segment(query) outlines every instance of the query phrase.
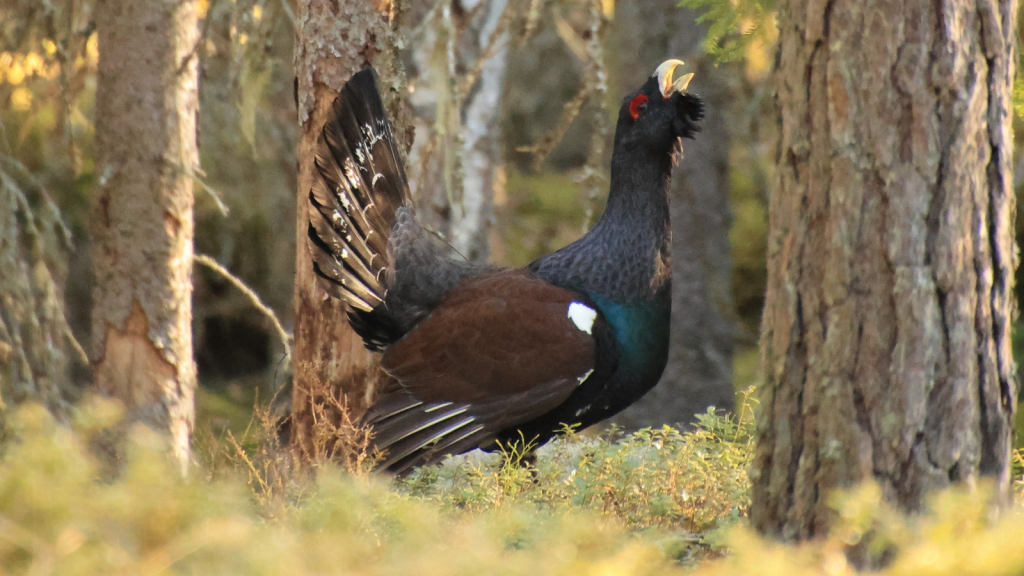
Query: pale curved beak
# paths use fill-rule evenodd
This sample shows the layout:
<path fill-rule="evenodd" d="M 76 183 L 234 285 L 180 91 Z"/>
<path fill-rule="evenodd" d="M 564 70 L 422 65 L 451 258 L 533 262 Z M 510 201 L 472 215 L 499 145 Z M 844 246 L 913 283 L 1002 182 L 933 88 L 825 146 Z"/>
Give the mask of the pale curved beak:
<path fill-rule="evenodd" d="M 687 74 L 673 81 L 673 72 L 676 67 L 684 65 L 683 61 L 676 59 L 670 59 L 659 65 L 654 74 L 657 78 L 661 93 L 664 98 L 668 98 L 675 92 L 681 92 L 685 91 L 694 75 L 693 73 Z"/>

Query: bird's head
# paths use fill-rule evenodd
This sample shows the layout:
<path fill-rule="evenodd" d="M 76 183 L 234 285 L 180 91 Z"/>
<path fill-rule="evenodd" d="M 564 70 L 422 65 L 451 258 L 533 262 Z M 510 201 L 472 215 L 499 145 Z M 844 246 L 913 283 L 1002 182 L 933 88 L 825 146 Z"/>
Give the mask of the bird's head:
<path fill-rule="evenodd" d="M 671 149 L 680 138 L 692 138 L 701 129 L 698 123 L 703 117 L 704 109 L 703 100 L 699 96 L 686 92 L 693 73 L 686 74 L 674 80 L 674 72 L 677 67 L 683 65 L 683 61 L 671 59 L 662 63 L 641 87 L 624 98 L 620 109 L 615 139 L 616 147 Z"/>

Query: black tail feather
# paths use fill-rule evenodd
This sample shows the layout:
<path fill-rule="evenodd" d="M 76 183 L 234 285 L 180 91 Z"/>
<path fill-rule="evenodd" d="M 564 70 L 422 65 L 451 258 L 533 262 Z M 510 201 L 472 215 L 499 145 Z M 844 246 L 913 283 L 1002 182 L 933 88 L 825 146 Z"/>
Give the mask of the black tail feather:
<path fill-rule="evenodd" d="M 407 180 L 390 124 L 387 119 L 372 70 L 365 70 L 352 77 L 343 90 L 341 101 L 347 105 L 339 106 L 339 100 L 335 101 L 333 108 L 336 122 L 328 125 L 331 129 L 324 131 L 329 140 L 343 135 L 364 176 L 370 178 L 370 187 L 359 191 L 368 195 L 366 202 L 375 206 L 377 210 L 372 216 L 379 216 L 384 223 L 393 221 L 395 213 L 408 197 Z M 359 147 L 354 147 L 353 143 L 360 143 Z M 336 132 L 339 127 L 342 134 Z"/>
<path fill-rule="evenodd" d="M 396 211 L 409 201 L 408 184 L 391 126 L 387 119 L 372 69 L 365 69 L 352 77 L 333 104 L 319 141 L 316 155 L 314 180 L 309 195 L 312 208 L 308 229 L 309 245 L 316 273 L 327 291 L 346 302 L 352 313 L 371 313 L 383 304 L 388 289 L 385 272 L 389 265 L 387 246 Z"/>
<path fill-rule="evenodd" d="M 461 454 L 479 446 L 493 435 L 480 424 L 459 422 L 455 428 L 447 430 L 445 435 L 434 435 L 426 442 L 420 444 L 418 449 L 407 452 L 406 456 L 400 459 L 389 458 L 390 462 L 386 468 L 390 472 L 400 475 L 410 471 L 414 468 L 435 463 L 446 456 Z"/>
<path fill-rule="evenodd" d="M 493 398 L 488 401 L 475 403 L 441 402 L 424 402 L 402 390 L 386 394 L 376 402 L 363 418 L 363 423 L 373 428 L 372 446 L 384 455 L 385 459 L 377 465 L 378 469 L 400 474 L 414 467 L 437 463 L 448 455 L 457 455 L 500 438 L 501 431 L 532 413 L 543 413 L 562 402 L 578 384 L 575 378 L 570 381 L 556 380 L 521 393 Z"/>
<path fill-rule="evenodd" d="M 384 454 L 385 459 L 376 465 L 379 469 L 401 474 L 416 466 L 433 463 L 450 454 L 458 454 L 478 445 L 492 436 L 493 432 L 473 415 L 469 413 L 466 405 L 447 402 L 424 403 L 401 391 L 383 396 L 364 417 L 364 423 L 373 427 L 372 447 Z"/>

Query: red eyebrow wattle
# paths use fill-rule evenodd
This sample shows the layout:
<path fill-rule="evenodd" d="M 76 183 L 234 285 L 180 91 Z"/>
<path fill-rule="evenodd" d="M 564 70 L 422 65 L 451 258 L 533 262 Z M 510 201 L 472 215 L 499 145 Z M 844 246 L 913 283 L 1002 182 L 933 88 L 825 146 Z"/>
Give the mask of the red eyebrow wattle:
<path fill-rule="evenodd" d="M 648 101 L 648 96 L 641 94 L 633 98 L 629 106 L 629 110 L 631 117 L 635 120 L 637 119 L 641 111 L 639 107 L 643 104 L 646 104 Z"/>

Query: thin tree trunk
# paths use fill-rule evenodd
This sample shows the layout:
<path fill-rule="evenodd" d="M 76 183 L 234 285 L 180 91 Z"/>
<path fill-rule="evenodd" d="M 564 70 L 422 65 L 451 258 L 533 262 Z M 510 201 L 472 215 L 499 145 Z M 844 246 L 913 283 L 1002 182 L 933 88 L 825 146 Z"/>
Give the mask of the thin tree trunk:
<path fill-rule="evenodd" d="M 193 422 L 196 375 L 192 346 L 191 315 L 193 228 L 193 194 L 192 171 L 197 164 L 196 119 L 198 104 L 195 48 L 198 38 L 196 3 L 188 0 L 101 0 L 97 6 L 96 19 L 100 52 L 96 101 L 97 159 L 97 198 L 93 222 L 95 282 L 93 317 L 93 347 L 96 384 L 100 390 L 125 402 L 133 418 L 170 434 L 173 452 L 185 468 L 189 454 L 189 434 Z"/>
<path fill-rule="evenodd" d="M 479 68 L 478 78 L 465 103 L 462 161 L 463 173 L 462 196 L 453 216 L 452 231 L 452 246 L 470 260 L 486 261 L 489 253 L 488 242 L 494 207 L 494 189 L 497 172 L 501 164 L 499 134 L 500 102 L 505 73 L 508 33 L 499 27 L 507 5 L 507 0 L 462 0 L 463 7 L 471 13 L 477 12 L 466 52 L 470 52 Z"/>
<path fill-rule="evenodd" d="M 365 349 L 361 340 L 349 326 L 343 305 L 326 294 L 316 282 L 307 245 L 309 198 L 315 159 L 315 147 L 330 105 L 352 74 L 372 64 L 380 76 L 381 91 L 396 133 L 411 141 L 411 131 L 405 129 L 409 124 L 401 100 L 405 91 L 401 73 L 397 73 L 395 5 L 389 0 L 301 0 L 299 17 L 300 27 L 295 59 L 296 87 L 300 133 L 298 148 L 297 233 L 295 292 L 295 341 L 293 353 L 294 376 L 291 430 L 292 444 L 307 460 L 336 455 L 349 449 L 345 438 L 324 436 L 324 426 L 337 426 L 359 416 L 373 398 L 379 377 L 378 359 Z"/>
<path fill-rule="evenodd" d="M 926 492 L 955 483 L 991 478 L 1001 499 L 1008 497 L 1009 453 L 1016 397 L 1010 339 L 1011 285 L 1015 264 L 1010 118 L 1017 4 L 1014 0 L 971 0 L 837 1 L 783 0 L 779 11 L 780 36 L 775 77 L 780 127 L 775 188 L 770 201 L 767 292 L 761 344 L 765 380 L 753 479 L 753 522 L 760 531 L 790 539 L 823 535 L 832 518 L 827 503 L 830 490 L 873 478 L 889 501 L 910 510 L 919 510 Z"/>
<path fill-rule="evenodd" d="M 433 21 L 418 23 L 421 37 L 414 40 L 411 57 L 418 72 L 411 100 L 416 110 L 417 138 L 410 153 L 410 173 L 413 191 L 420 207 L 420 221 L 446 237 L 457 252 L 470 260 L 486 261 L 489 253 L 488 238 L 493 218 L 495 181 L 501 164 L 500 129 L 500 102 L 506 69 L 508 32 L 502 20 L 507 6 L 507 0 L 452 0 L 426 13 Z M 431 3 L 423 8 L 433 8 L 436 4 Z"/>
<path fill-rule="evenodd" d="M 726 71 L 713 66 L 709 58 L 700 54 L 700 42 L 707 30 L 695 23 L 693 11 L 677 8 L 675 0 L 620 3 L 615 23 L 616 54 L 620 55 L 618 75 L 620 88 L 617 97 L 641 84 L 667 58 L 682 58 L 688 65 L 686 71 L 696 71 L 690 90 L 704 97 L 708 111 L 697 140 L 684 142 L 685 154 L 672 184 L 673 272 L 673 298 L 669 361 L 659 385 L 612 421 L 629 429 L 666 424 L 689 424 L 710 406 L 729 411 L 733 406 L 732 364 L 735 310 L 730 281 L 732 266 L 728 233 L 731 220 L 728 198 L 728 161 L 729 135 L 724 116 L 728 95 L 723 82 Z"/>

